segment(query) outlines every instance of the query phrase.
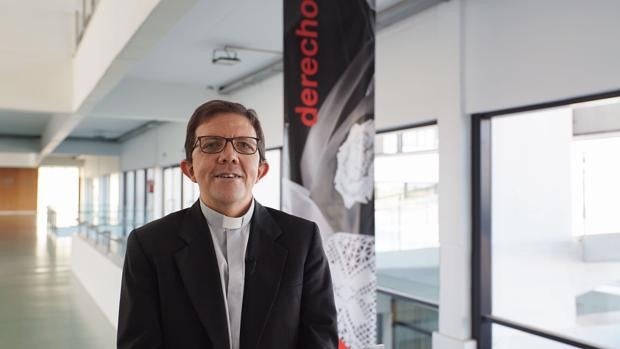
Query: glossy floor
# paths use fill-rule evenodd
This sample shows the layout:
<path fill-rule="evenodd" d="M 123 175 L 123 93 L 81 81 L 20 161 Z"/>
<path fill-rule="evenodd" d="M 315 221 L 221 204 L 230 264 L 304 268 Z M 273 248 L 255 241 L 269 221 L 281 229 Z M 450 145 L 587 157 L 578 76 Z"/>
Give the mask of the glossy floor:
<path fill-rule="evenodd" d="M 59 239 L 55 242 L 47 238 L 45 234 L 37 233 L 35 216 L 0 216 L 0 348 L 44 348 L 48 349 L 87 348 L 99 349 L 115 348 L 115 330 L 73 275 L 70 268 L 70 240 L 66 238 Z"/>

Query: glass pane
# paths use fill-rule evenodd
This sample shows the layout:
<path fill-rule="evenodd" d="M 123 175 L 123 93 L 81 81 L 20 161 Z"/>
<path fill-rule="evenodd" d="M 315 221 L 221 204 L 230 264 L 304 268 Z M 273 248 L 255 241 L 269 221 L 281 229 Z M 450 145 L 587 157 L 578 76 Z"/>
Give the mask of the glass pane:
<path fill-rule="evenodd" d="M 199 196 L 199 191 L 198 184 L 193 182 L 186 176 L 182 174 L 183 186 L 183 208 L 191 207 L 195 203 Z"/>
<path fill-rule="evenodd" d="M 125 173 L 125 189 L 124 193 L 125 197 L 125 204 L 124 208 L 125 220 L 125 234 L 129 233 L 135 226 L 135 175 L 134 171 L 130 171 Z"/>
<path fill-rule="evenodd" d="M 438 214 L 439 154 L 436 145 L 437 125 L 417 128 L 378 135 L 377 138 L 388 138 L 393 140 L 398 138 L 419 139 L 418 144 L 425 147 L 423 151 L 405 153 L 401 151 L 391 154 L 381 153 L 375 154 L 375 239 L 377 275 L 379 286 L 406 294 L 437 304 L 439 300 L 439 223 Z"/>
<path fill-rule="evenodd" d="M 42 216 L 47 214 L 47 208 L 54 210 L 56 217 L 55 223 L 57 228 L 62 228 L 75 227 L 77 224 L 79 189 L 79 169 L 76 167 L 69 167 L 52 166 L 48 167 L 40 167 L 38 171 L 38 204 L 37 202 L 39 212 Z M 58 229 L 55 233 L 70 232 L 73 230 L 67 229 Z"/>
<path fill-rule="evenodd" d="M 394 342 L 395 344 L 394 349 L 432 349 L 432 336 L 415 331 L 407 327 L 398 325 L 394 329 Z"/>
<path fill-rule="evenodd" d="M 411 328 L 413 328 L 428 332 L 432 332 L 438 329 L 438 309 L 428 307 L 411 301 L 400 299 L 394 299 L 394 307 L 395 311 L 394 318 L 398 322 L 406 324 Z"/>
<path fill-rule="evenodd" d="M 150 222 L 154 219 L 155 209 L 155 168 L 149 168 L 146 172 L 146 205 L 145 209 L 146 211 L 146 222 Z"/>
<path fill-rule="evenodd" d="M 138 227 L 144 225 L 145 221 L 146 197 L 146 185 L 145 170 L 141 169 L 136 171 L 136 207 L 135 206 L 136 221 L 135 225 Z"/>
<path fill-rule="evenodd" d="M 180 167 L 177 166 L 164 169 L 164 215 L 174 212 L 181 209 L 181 204 L 182 179 L 181 177 L 182 173 Z"/>
<path fill-rule="evenodd" d="M 573 143 L 573 185 L 574 189 L 573 200 L 574 234 L 579 235 L 607 234 L 620 232 L 620 220 L 618 216 L 620 205 L 620 162 L 618 158 L 620 151 L 620 134 L 605 134 L 604 137 L 576 139 Z"/>
<path fill-rule="evenodd" d="M 120 196 L 121 192 L 120 185 L 120 173 L 114 173 L 110 175 L 110 193 L 109 214 L 110 224 L 115 225 L 120 225 L 119 213 L 120 215 Z"/>
<path fill-rule="evenodd" d="M 394 154 L 398 152 L 398 147 L 399 137 L 398 133 L 386 133 L 384 134 L 380 134 L 376 136 L 376 142 L 375 153 L 380 154 Z"/>
<path fill-rule="evenodd" d="M 93 224 L 93 215 L 94 205 L 93 192 L 94 194 L 93 179 L 91 178 L 86 178 L 84 181 L 84 187 L 83 191 L 84 195 L 83 206 L 81 213 L 80 221 L 89 224 Z"/>
<path fill-rule="evenodd" d="M 172 208 L 173 212 L 181 209 L 182 207 L 181 197 L 182 187 L 182 172 L 178 166 L 172 168 L 172 192 L 171 190 L 172 196 Z"/>
<path fill-rule="evenodd" d="M 422 127 L 409 131 L 404 131 L 402 134 L 402 152 L 415 152 L 431 150 L 437 150 L 438 143 L 437 126 L 428 126 L 426 127 Z"/>
<path fill-rule="evenodd" d="M 579 347 L 572 346 L 537 336 L 500 325 L 494 324 L 492 327 L 492 331 L 493 335 L 492 344 L 493 349 L 521 349 L 525 348 L 548 349 L 574 349 Z"/>
<path fill-rule="evenodd" d="M 573 106 L 493 118 L 492 123 L 492 268 L 493 314 L 520 323 L 611 348 L 620 348 L 620 249 L 611 247 L 620 245 L 620 231 L 603 235 L 575 236 L 575 216 L 575 201 L 585 196 L 573 195 L 582 191 L 574 179 L 582 175 L 583 168 L 575 172 L 574 160 L 577 141 L 573 135 Z M 606 216 L 599 203 L 590 205 L 587 192 L 584 201 L 577 205 L 585 205 L 586 217 Z M 599 169 L 587 171 L 599 173 L 616 171 L 617 159 L 597 163 Z M 607 192 L 597 189 L 595 194 L 610 204 L 618 200 L 612 184 Z M 603 182 L 606 176 L 602 175 L 597 180 Z M 536 347 L 525 345 L 514 348 Z"/>
<path fill-rule="evenodd" d="M 102 208 L 101 207 L 101 197 L 100 188 L 101 186 L 100 181 L 100 177 L 95 177 L 92 181 L 93 202 L 92 217 L 92 223 L 95 225 L 101 224 L 100 216 Z"/>
<path fill-rule="evenodd" d="M 172 193 L 171 195 L 172 189 L 172 168 L 167 168 L 163 170 L 163 186 L 164 190 L 163 201 L 164 202 L 163 207 L 163 214 L 166 215 L 172 212 Z"/>
<path fill-rule="evenodd" d="M 266 156 L 269 166 L 269 170 L 265 177 L 262 178 L 254 187 L 253 192 L 254 196 L 262 205 L 278 209 L 280 208 L 280 192 L 281 170 L 280 166 L 281 152 L 280 148 L 266 151 Z"/>

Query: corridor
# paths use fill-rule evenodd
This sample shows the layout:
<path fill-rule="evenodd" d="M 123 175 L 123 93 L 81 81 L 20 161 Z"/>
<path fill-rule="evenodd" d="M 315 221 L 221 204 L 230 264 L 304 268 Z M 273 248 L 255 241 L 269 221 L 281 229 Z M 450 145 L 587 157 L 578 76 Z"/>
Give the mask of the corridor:
<path fill-rule="evenodd" d="M 37 234 L 36 220 L 34 215 L 5 215 L 0 215 L 0 338 L 3 348 L 22 349 L 39 348 L 60 349 L 75 348 L 102 349 L 115 347 L 115 330 L 94 303 L 81 285 L 72 274 L 70 267 L 70 239 L 66 238 L 59 239 L 57 243 L 47 238 L 45 232 Z"/>

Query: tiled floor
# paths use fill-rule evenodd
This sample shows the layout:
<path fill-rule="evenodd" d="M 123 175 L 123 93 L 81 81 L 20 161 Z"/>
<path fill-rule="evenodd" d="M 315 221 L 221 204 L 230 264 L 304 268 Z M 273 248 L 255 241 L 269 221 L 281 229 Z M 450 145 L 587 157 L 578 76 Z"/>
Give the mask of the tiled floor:
<path fill-rule="evenodd" d="M 85 348 L 102 349 L 115 348 L 115 330 L 72 274 L 70 267 L 70 239 L 63 238 L 54 243 L 43 235 L 37 238 L 34 216 L 0 216 L 0 347 L 16 349 L 23 348 L 43 348 L 50 349 Z"/>

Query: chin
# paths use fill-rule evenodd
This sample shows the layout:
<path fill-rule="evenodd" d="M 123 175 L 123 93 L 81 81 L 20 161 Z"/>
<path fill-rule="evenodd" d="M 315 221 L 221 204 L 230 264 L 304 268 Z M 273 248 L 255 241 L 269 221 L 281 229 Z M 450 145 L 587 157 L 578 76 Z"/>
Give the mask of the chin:
<path fill-rule="evenodd" d="M 237 205 L 245 202 L 249 200 L 242 194 L 236 195 L 231 195 L 228 193 L 224 194 L 220 193 L 220 195 L 214 195 L 214 198 L 216 198 L 216 202 L 218 202 L 222 204 L 222 205 L 229 206 Z"/>

